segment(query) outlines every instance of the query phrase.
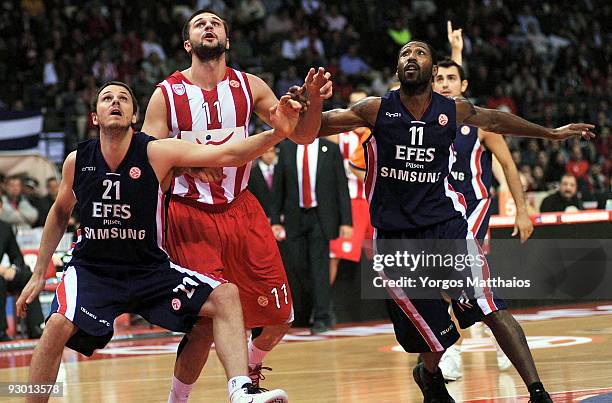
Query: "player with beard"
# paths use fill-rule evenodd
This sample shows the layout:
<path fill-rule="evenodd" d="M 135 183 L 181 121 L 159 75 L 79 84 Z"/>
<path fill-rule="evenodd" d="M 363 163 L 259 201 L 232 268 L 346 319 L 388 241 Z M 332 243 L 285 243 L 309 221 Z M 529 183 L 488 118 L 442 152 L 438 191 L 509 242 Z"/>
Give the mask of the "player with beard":
<path fill-rule="evenodd" d="M 175 178 L 169 203 L 165 248 L 173 260 L 200 272 L 221 277 L 239 286 L 246 326 L 254 331 L 248 345 L 250 376 L 257 387 L 261 377 L 263 357 L 285 336 L 293 320 L 293 310 L 290 291 L 280 254 L 266 215 L 256 199 L 246 188 L 251 166 L 250 162 L 239 167 L 224 167 L 220 176 L 213 171 L 205 171 L 205 181 L 198 175 L 183 174 Z M 241 141 L 247 138 L 251 115 L 254 111 L 265 123 L 270 123 L 268 109 L 279 101 L 263 80 L 253 75 L 226 66 L 226 53 L 230 47 L 227 23 L 215 13 L 199 9 L 186 21 L 182 32 L 185 50 L 191 55 L 191 67 L 174 73 L 158 85 L 147 108 L 143 131 L 158 138 L 175 137 L 199 143 L 216 145 Z M 202 318 L 196 325 L 207 330 L 184 336 L 179 346 L 169 401 L 185 401 L 206 362 L 212 342 L 212 322 Z M 310 69 L 303 88 L 309 97 L 309 107 L 301 117 L 291 139 L 299 143 L 303 137 L 314 137 L 319 129 L 323 99 L 332 95 L 328 72 Z"/>
<path fill-rule="evenodd" d="M 465 245 L 475 238 L 467 226 L 465 200 L 449 185 L 448 176 L 454 157 L 452 147 L 458 124 L 468 124 L 491 132 L 560 140 L 575 136 L 589 139 L 594 137 L 589 124 L 572 124 L 556 129 L 545 128 L 508 113 L 476 107 L 463 98 L 453 100 L 432 91 L 432 78 L 437 72 L 432 47 L 424 41 L 411 41 L 402 47 L 398 54 L 397 74 L 401 84 L 399 90 L 389 92 L 382 97 L 368 97 L 347 109 L 337 109 L 323 113 L 319 136 L 325 136 L 359 127 L 370 127 L 373 133 L 364 145 L 367 161 L 366 192 L 370 205 L 371 222 L 376 231 L 377 248 L 384 248 L 385 244 L 377 240 L 394 239 L 466 239 Z M 422 353 L 424 362 L 414 367 L 413 376 L 423 393 L 425 402 L 454 402 L 446 389 L 438 364 L 445 350 L 457 341 L 459 334 L 442 299 L 418 299 L 410 297 L 411 289 L 387 288 L 393 300 L 386 300 L 398 343 L 408 352 Z M 453 309 L 463 329 L 480 320 L 490 327 L 497 340 L 518 371 L 529 390 L 532 402 L 552 402 L 540 380 L 523 332 L 519 324 L 505 308 L 504 302 L 496 297 L 490 288 L 464 288 L 453 293 Z M 470 265 L 467 274 L 484 279 L 489 275 L 486 260 L 480 265 Z"/>

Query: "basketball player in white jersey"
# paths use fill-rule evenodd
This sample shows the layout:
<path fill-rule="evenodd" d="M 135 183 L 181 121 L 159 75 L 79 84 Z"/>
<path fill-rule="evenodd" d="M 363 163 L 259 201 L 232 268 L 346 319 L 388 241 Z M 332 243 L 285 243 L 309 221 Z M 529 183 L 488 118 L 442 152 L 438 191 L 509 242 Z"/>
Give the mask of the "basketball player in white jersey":
<path fill-rule="evenodd" d="M 256 199 L 247 189 L 251 163 L 238 167 L 223 167 L 223 176 L 206 182 L 185 173 L 175 178 L 169 204 L 166 248 L 171 258 L 200 272 L 221 277 L 237 285 L 240 292 L 246 327 L 254 330 L 248 346 L 250 375 L 255 385 L 260 381 L 263 358 L 286 334 L 294 317 L 290 290 L 278 248 L 266 216 Z M 254 111 L 262 120 L 269 124 L 268 109 L 279 101 L 265 82 L 256 76 L 229 68 L 226 63 L 226 52 L 230 46 L 227 23 L 215 13 L 200 9 L 188 19 L 183 28 L 184 49 L 191 55 L 191 67 L 181 72 L 176 72 L 158 85 L 147 108 L 143 131 L 158 138 L 175 137 L 199 143 L 217 145 L 240 141 L 249 136 L 248 129 L 251 115 Z M 206 340 L 195 340 L 196 336 L 185 335 L 179 346 L 169 402 L 186 400 L 207 359 L 212 339 L 212 323 L 203 319 L 196 326 L 207 326 Z M 328 72 L 310 69 L 303 88 L 309 96 L 309 108 L 302 116 L 291 139 L 297 142 L 310 139 L 319 129 L 323 99 L 332 95 Z"/>

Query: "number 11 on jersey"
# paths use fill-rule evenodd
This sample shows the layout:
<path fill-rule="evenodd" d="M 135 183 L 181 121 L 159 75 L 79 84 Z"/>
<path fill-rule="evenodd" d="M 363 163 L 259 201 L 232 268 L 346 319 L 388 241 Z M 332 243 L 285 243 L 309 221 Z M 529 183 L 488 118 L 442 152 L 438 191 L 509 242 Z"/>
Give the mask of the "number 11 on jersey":
<path fill-rule="evenodd" d="M 279 297 L 279 292 L 276 287 L 271 290 L 271 293 L 274 295 L 277 309 L 281 308 Z M 280 289 L 284 294 L 284 304 L 287 305 L 288 303 L 288 299 L 287 288 L 285 283 L 283 283 L 283 284 L 280 288 Z"/>

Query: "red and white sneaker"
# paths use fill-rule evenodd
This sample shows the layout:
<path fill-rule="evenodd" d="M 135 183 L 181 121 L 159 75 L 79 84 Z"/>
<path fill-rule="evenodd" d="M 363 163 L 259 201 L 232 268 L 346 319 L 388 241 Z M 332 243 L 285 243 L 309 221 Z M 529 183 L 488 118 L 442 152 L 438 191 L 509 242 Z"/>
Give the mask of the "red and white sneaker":
<path fill-rule="evenodd" d="M 241 389 L 237 389 L 230 397 L 230 403 L 288 403 L 288 397 L 285 391 L 278 389 L 271 390 L 255 387 L 251 384 L 247 383 Z"/>

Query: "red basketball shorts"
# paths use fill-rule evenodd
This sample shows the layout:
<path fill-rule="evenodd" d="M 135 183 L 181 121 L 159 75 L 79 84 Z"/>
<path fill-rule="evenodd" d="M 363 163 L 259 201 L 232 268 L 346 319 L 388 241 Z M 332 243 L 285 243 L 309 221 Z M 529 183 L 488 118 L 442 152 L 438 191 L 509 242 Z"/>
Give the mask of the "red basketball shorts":
<path fill-rule="evenodd" d="M 345 239 L 341 237 L 330 241 L 330 257 L 358 262 L 360 261 L 362 247 L 365 247 L 367 253 L 371 251 L 371 247 L 373 235 L 373 229 L 370 223 L 369 205 L 366 199 L 351 199 L 351 205 L 352 211 L 353 233 L 351 239 Z"/>
<path fill-rule="evenodd" d="M 293 321 L 293 308 L 290 290 L 283 264 L 270 224 L 257 199 L 246 189 L 229 205 L 208 205 L 172 195 L 169 204 L 165 247 L 172 260 L 179 264 L 204 274 L 211 274 L 236 284 L 239 289 L 246 327 L 250 328 L 289 323 Z"/>

